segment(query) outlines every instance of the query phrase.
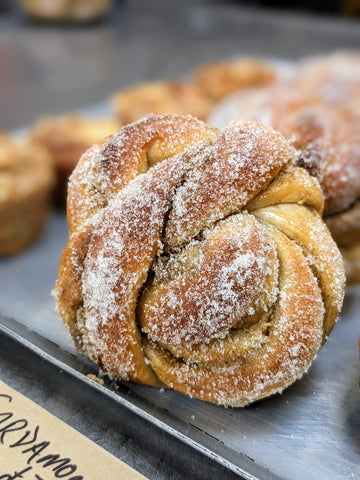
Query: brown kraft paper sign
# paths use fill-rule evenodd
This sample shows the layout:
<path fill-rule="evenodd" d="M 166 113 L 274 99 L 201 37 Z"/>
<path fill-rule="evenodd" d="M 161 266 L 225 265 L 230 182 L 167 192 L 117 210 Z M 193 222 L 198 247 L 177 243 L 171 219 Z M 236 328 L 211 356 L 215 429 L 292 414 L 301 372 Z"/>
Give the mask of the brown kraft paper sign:
<path fill-rule="evenodd" d="M 54 480 L 58 479 L 73 480 L 145 480 L 143 476 L 127 465 L 51 414 L 30 400 L 0 381 L 0 480 L 13 480 L 17 479 L 34 480 Z"/>

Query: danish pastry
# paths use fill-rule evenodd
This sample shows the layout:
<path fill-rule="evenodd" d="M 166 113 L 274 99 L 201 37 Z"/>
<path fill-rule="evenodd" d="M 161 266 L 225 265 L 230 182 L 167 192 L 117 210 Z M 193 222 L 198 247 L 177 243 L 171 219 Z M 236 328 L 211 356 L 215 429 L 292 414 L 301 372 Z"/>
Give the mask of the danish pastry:
<path fill-rule="evenodd" d="M 160 387 L 166 386 L 198 399 L 226 406 L 243 406 L 282 390 L 304 374 L 332 329 L 342 303 L 344 283 L 343 265 L 338 249 L 321 218 L 323 198 L 317 181 L 303 169 L 293 165 L 295 150 L 282 135 L 256 122 L 237 122 L 220 131 L 191 117 L 165 115 L 146 117 L 123 128 L 107 141 L 93 147 L 84 154 L 70 178 L 68 198 L 68 217 L 70 238 L 62 256 L 55 290 L 60 314 L 78 348 L 99 364 L 103 371 L 112 376 Z"/>
<path fill-rule="evenodd" d="M 52 190 L 54 185 L 54 173 L 51 159 L 47 151 L 37 146 L 31 145 L 26 142 L 18 142 L 4 133 L 0 138 L 0 255 L 4 256 L 17 253 L 28 247 L 40 234 L 50 211 Z"/>

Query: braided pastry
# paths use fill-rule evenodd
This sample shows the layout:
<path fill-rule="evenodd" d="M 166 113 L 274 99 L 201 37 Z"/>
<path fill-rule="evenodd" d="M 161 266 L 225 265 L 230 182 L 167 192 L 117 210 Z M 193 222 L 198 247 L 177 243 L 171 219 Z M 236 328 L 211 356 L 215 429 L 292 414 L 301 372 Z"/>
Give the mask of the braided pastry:
<path fill-rule="evenodd" d="M 61 259 L 56 289 L 59 311 L 78 348 L 100 365 L 109 375 L 155 386 L 168 386 L 193 397 L 223 405 L 242 406 L 281 390 L 303 375 L 332 329 L 342 303 L 344 280 L 343 267 L 339 252 L 320 216 L 324 200 L 317 182 L 303 169 L 292 165 L 294 150 L 282 135 L 256 122 L 239 122 L 219 131 L 191 117 L 165 115 L 147 117 L 125 127 L 101 145 L 96 145 L 84 154 L 70 180 L 68 199 L 68 215 L 70 239 Z"/>

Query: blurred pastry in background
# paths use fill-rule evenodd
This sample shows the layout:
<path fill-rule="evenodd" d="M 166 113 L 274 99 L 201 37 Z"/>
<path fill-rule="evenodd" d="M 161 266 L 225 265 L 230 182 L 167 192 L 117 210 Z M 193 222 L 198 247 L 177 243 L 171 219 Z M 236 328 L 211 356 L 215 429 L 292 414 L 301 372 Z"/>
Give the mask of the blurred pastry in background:
<path fill-rule="evenodd" d="M 336 216 L 326 218 L 327 225 L 334 239 L 337 243 L 343 256 L 348 284 L 353 284 L 360 283 L 360 201 L 359 198 L 352 208 L 351 208 L 340 217 Z"/>
<path fill-rule="evenodd" d="M 217 102 L 230 93 L 243 88 L 263 86 L 274 82 L 277 78 L 276 69 L 263 61 L 247 59 L 242 59 L 231 62 L 219 62 L 203 65 L 196 69 L 188 82 L 174 81 L 153 82 L 145 83 L 122 89 L 114 95 L 112 103 L 119 121 L 124 125 L 135 121 L 150 113 L 157 114 L 179 114 L 183 115 L 190 114 L 202 120 L 207 118 Z"/>
<path fill-rule="evenodd" d="M 194 73 L 195 82 L 207 96 L 217 102 L 228 95 L 242 89 L 252 87 L 258 87 L 271 84 L 277 79 L 277 74 L 273 66 L 263 61 L 252 59 L 239 59 L 232 62 L 216 62 L 203 65 L 196 69 Z"/>
<path fill-rule="evenodd" d="M 47 151 L 40 146 L 32 145 L 27 142 L 18 142 L 8 135 L 1 133 L 0 138 L 0 255 L 5 256 L 15 254 L 27 248 L 41 233 L 51 208 L 52 202 L 52 192 L 55 181 L 52 159 Z"/>
<path fill-rule="evenodd" d="M 36 20 L 58 22 L 90 22 L 102 18 L 108 11 L 113 4 L 113 0 L 26 0 L 21 0 L 20 4 L 23 9 L 28 15 Z"/>
<path fill-rule="evenodd" d="M 305 95 L 341 108 L 346 108 L 360 115 L 360 53 L 355 51 L 337 51 L 331 54 L 312 58 L 302 61 L 296 70 L 296 74 L 292 80 L 294 87 Z"/>
<path fill-rule="evenodd" d="M 113 98 L 113 105 L 119 120 L 122 124 L 127 124 L 135 121 L 150 113 L 159 115 L 164 114 L 191 114 L 200 119 L 205 119 L 213 107 L 214 103 L 197 85 L 184 83 L 173 81 L 165 82 L 153 82 L 141 84 L 119 91 Z"/>
<path fill-rule="evenodd" d="M 43 146 L 50 154 L 54 163 L 57 176 L 57 186 L 56 197 L 63 205 L 66 195 L 66 187 L 68 178 L 83 153 L 92 145 L 108 136 L 113 134 L 121 127 L 117 120 L 112 118 L 86 117 L 75 114 L 67 114 L 59 116 L 45 116 L 40 118 L 35 124 L 30 131 L 30 140 L 33 144 Z"/>
<path fill-rule="evenodd" d="M 226 98 L 216 106 L 208 119 L 209 123 L 218 127 L 222 127 L 232 120 L 245 118 L 259 121 L 283 133 L 298 151 L 298 163 L 319 180 L 325 199 L 324 217 L 333 236 L 342 251 L 346 265 L 348 283 L 360 282 L 360 114 L 356 106 L 360 104 L 360 76 L 355 75 L 360 69 L 359 55 L 338 53 L 322 59 L 318 65 L 314 60 L 301 64 L 290 80 L 256 90 L 241 91 Z M 339 71 L 335 66 L 343 66 Z"/>

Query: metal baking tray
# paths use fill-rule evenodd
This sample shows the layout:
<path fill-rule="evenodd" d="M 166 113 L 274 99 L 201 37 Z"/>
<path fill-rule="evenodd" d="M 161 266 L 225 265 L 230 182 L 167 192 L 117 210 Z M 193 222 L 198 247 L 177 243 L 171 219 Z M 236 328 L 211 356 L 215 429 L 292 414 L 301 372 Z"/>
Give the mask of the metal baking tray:
<path fill-rule="evenodd" d="M 224 408 L 189 398 L 177 392 L 138 385 L 131 382 L 108 383 L 103 386 L 88 378 L 86 374 L 98 372 L 97 366 L 78 352 L 55 310 L 55 299 L 50 295 L 55 283 L 60 256 L 68 238 L 65 213 L 53 213 L 47 228 L 38 243 L 21 255 L 0 261 L 0 330 L 13 338 L 53 364 L 66 371 L 144 418 L 248 480 L 297 480 L 312 479 L 323 480 L 360 479 L 360 390 L 359 385 L 360 367 L 357 340 L 360 336 L 360 286 L 348 288 L 341 316 L 330 337 L 306 375 L 282 393 L 244 408 Z M 105 102 L 81 110 L 86 115 L 111 115 L 110 105 Z M 278 67 L 286 70 L 291 67 L 288 62 L 276 61 Z M 19 136 L 26 136 L 26 128 L 14 133 Z"/>
<path fill-rule="evenodd" d="M 342 314 L 331 336 L 307 374 L 299 381 L 282 393 L 245 408 L 225 408 L 188 398 L 177 392 L 138 385 L 130 382 L 120 382 L 103 386 L 85 376 L 97 372 L 97 367 L 75 350 L 71 339 L 54 308 L 55 301 L 50 294 L 56 279 L 59 258 L 67 240 L 67 227 L 64 213 L 56 213 L 52 217 L 40 241 L 24 254 L 0 261 L 0 329 L 41 356 L 129 409 L 247 479 L 270 480 L 278 479 L 299 480 L 310 478 L 321 480 L 360 479 L 360 416 L 359 359 L 357 340 L 360 336 L 360 287 L 348 289 Z"/>

